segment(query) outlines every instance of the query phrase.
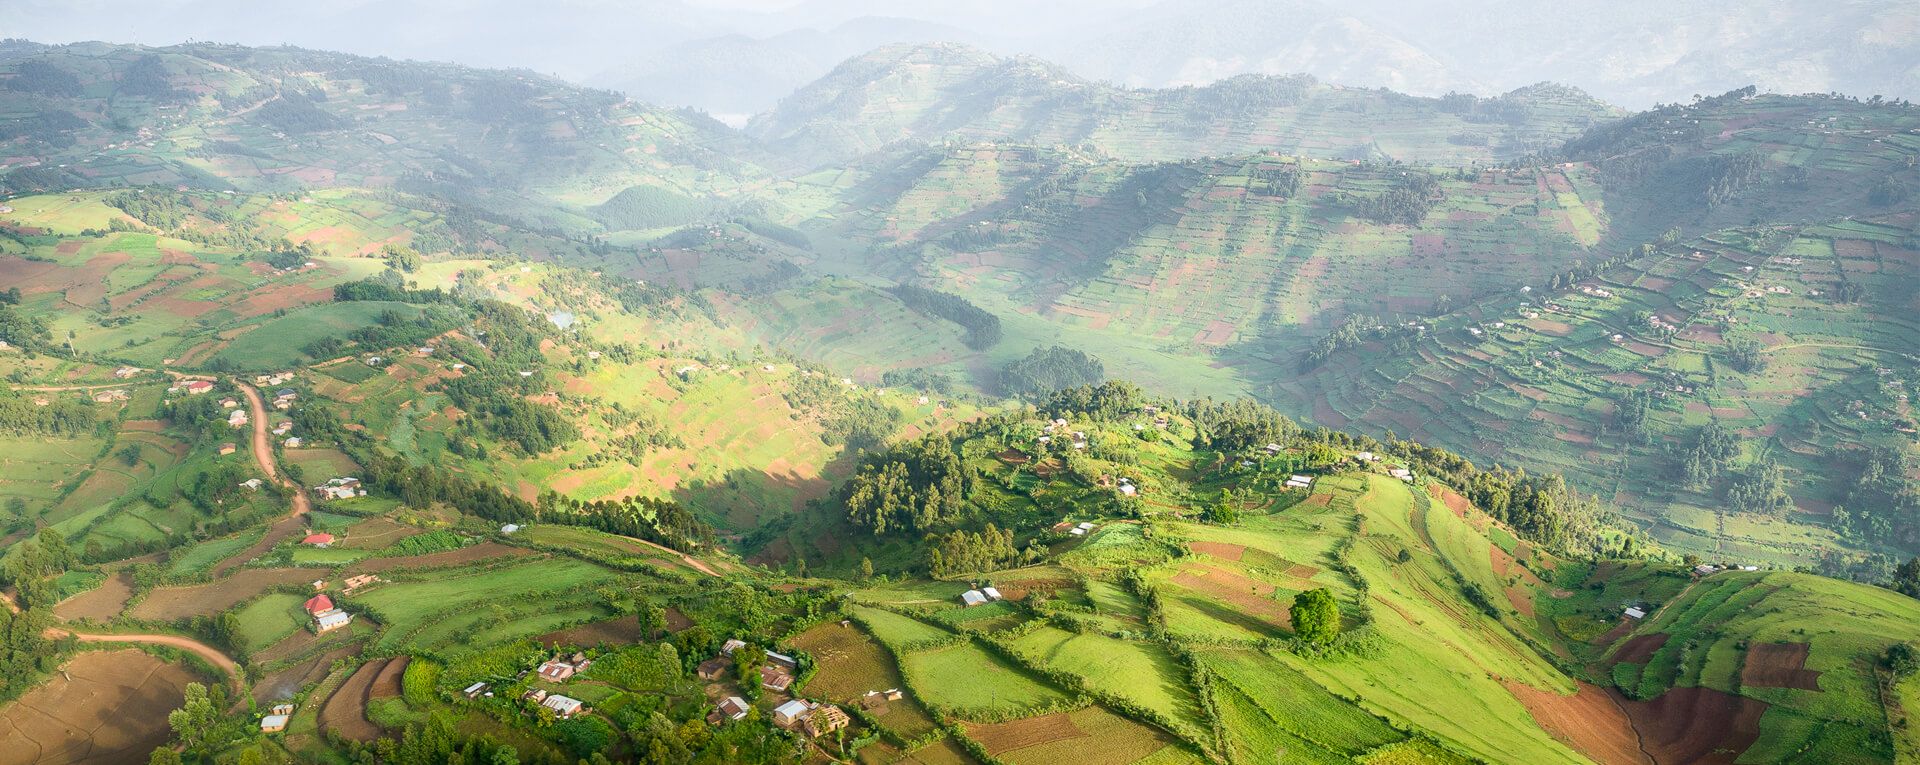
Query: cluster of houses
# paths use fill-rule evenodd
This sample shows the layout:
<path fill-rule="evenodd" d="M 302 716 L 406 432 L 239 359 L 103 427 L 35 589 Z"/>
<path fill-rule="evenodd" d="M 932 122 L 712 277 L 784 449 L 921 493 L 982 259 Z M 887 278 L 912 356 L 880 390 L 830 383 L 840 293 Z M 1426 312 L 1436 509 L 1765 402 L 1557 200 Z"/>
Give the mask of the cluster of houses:
<path fill-rule="evenodd" d="M 1405 468 L 1391 468 L 1387 471 L 1390 476 L 1402 481 L 1411 483 L 1414 479 L 1413 472 Z"/>
<path fill-rule="evenodd" d="M 1001 593 L 995 587 L 988 586 L 975 589 L 971 589 L 961 594 L 960 598 L 964 607 L 969 607 L 986 604 L 1004 599 Z"/>
<path fill-rule="evenodd" d="M 536 674 L 542 679 L 556 683 L 564 682 L 580 672 L 587 670 L 592 665 L 592 660 L 581 653 L 575 653 L 570 657 L 563 659 L 557 656 L 542 663 L 536 670 Z"/>
<path fill-rule="evenodd" d="M 533 672 L 541 680 L 557 684 L 565 682 L 592 666 L 593 660 L 582 653 L 577 652 L 565 657 L 556 655 L 540 664 Z M 566 719 L 591 711 L 582 701 L 557 693 L 551 693 L 543 689 L 531 689 L 522 695 L 522 699 L 552 711 L 557 718 Z M 465 689 L 464 693 L 470 698 L 476 698 L 483 694 L 491 698 L 487 683 L 475 683 Z"/>
<path fill-rule="evenodd" d="M 787 730 L 798 730 L 810 738 L 815 738 L 845 727 L 851 722 L 845 711 L 831 704 L 822 704 L 803 699 L 791 699 L 777 706 L 773 711 L 772 720 L 775 725 Z"/>
<path fill-rule="evenodd" d="M 95 392 L 90 399 L 96 403 L 108 403 L 123 402 L 130 399 L 130 391 L 123 389 L 110 389 Z"/>
<path fill-rule="evenodd" d="M 322 593 L 310 598 L 302 605 L 313 619 L 313 626 L 316 633 L 323 633 L 346 626 L 351 623 L 352 615 L 337 608 L 326 594 Z"/>
<path fill-rule="evenodd" d="M 275 391 L 272 405 L 276 410 L 285 411 L 290 409 L 298 395 L 296 390 L 289 388 L 282 388 Z"/>
<path fill-rule="evenodd" d="M 762 687 L 777 692 L 787 692 L 794 682 L 794 673 L 797 669 L 797 660 L 791 656 L 768 650 L 764 652 L 766 660 L 760 667 L 760 678 Z M 736 639 L 729 639 L 722 644 L 719 655 L 699 664 L 695 671 L 702 680 L 718 680 L 727 668 L 733 664 L 732 658 L 737 651 L 747 646 L 746 642 Z"/>
<path fill-rule="evenodd" d="M 366 496 L 366 491 L 358 478 L 350 477 L 336 477 L 319 486 L 313 487 L 313 491 L 319 498 L 335 500 Z"/>
<path fill-rule="evenodd" d="M 804 699 L 793 698 L 782 702 L 773 709 L 771 721 L 782 729 L 799 732 L 811 738 L 820 736 L 850 725 L 850 719 L 845 711 L 831 704 L 824 704 Z M 791 656 L 767 650 L 760 671 L 762 688 L 784 694 L 791 688 L 798 661 Z M 701 679 L 711 681 L 720 679 L 727 667 L 732 666 L 735 653 L 749 647 L 740 639 L 729 639 L 723 643 L 718 654 L 698 666 L 697 673 Z M 740 696 L 727 696 L 719 701 L 708 714 L 707 721 L 715 725 L 745 719 L 752 705 Z"/>
<path fill-rule="evenodd" d="M 1054 419 L 1043 428 L 1046 435 L 1041 436 L 1036 439 L 1037 443 L 1044 445 L 1050 443 L 1056 434 L 1072 434 L 1072 448 L 1079 450 L 1087 449 L 1088 437 L 1085 431 L 1070 431 L 1070 425 L 1066 419 Z"/>

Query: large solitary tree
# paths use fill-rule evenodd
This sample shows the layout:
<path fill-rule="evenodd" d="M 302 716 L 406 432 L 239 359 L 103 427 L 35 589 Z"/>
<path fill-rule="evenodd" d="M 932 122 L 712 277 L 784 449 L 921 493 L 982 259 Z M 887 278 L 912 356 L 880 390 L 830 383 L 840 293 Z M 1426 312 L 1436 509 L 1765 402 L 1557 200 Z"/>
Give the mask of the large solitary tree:
<path fill-rule="evenodd" d="M 1337 603 L 1332 593 L 1327 588 L 1317 588 L 1296 595 L 1290 609 L 1291 618 L 1296 636 L 1309 644 L 1325 646 L 1332 643 L 1340 631 L 1340 616 Z"/>

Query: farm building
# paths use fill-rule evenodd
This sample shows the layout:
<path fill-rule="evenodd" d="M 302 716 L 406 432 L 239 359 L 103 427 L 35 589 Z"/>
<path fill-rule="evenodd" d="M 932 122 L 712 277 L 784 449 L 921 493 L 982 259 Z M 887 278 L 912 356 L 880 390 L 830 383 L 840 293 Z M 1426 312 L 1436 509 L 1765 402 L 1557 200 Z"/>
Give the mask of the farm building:
<path fill-rule="evenodd" d="M 500 529 L 500 533 L 510 535 L 519 531 L 520 529 L 520 525 L 510 523 L 508 524 L 504 524 Z"/>
<path fill-rule="evenodd" d="M 301 544 L 309 545 L 322 548 L 330 546 L 335 540 L 333 534 L 322 532 L 316 532 L 305 537 L 301 540 Z"/>
<path fill-rule="evenodd" d="M 284 731 L 286 728 L 290 719 L 290 715 L 282 714 L 271 714 L 262 718 L 260 722 L 260 730 L 264 733 L 272 733 Z"/>
<path fill-rule="evenodd" d="M 790 670 L 797 668 L 797 661 L 794 657 L 769 650 L 764 652 L 769 661 L 785 667 Z"/>
<path fill-rule="evenodd" d="M 989 601 L 985 594 L 977 590 L 968 590 L 960 596 L 964 606 L 970 607 L 984 604 Z"/>
<path fill-rule="evenodd" d="M 1624 609 L 1624 614 L 1627 618 L 1636 619 L 1642 619 L 1646 616 L 1646 612 L 1639 608 L 1635 607 L 1628 607 Z"/>
<path fill-rule="evenodd" d="M 323 633 L 351 624 L 352 615 L 345 612 L 335 609 L 315 615 L 315 630 L 319 633 Z"/>
<path fill-rule="evenodd" d="M 980 592 L 990 601 L 995 601 L 1002 600 L 1003 597 L 996 587 L 989 586 L 980 588 Z"/>
<path fill-rule="evenodd" d="M 778 692 L 784 692 L 792 686 L 793 678 L 791 674 L 786 668 L 775 665 L 762 665 L 759 670 L 763 687 Z"/>
<path fill-rule="evenodd" d="M 352 477 L 338 477 L 329 480 L 326 484 L 314 487 L 314 492 L 321 497 L 327 499 L 343 499 L 360 496 L 365 496 L 366 492 L 359 479 Z M 288 439 L 292 441 L 297 439 Z"/>
<path fill-rule="evenodd" d="M 772 720 L 779 727 L 790 729 L 798 723 L 810 717 L 815 708 L 812 703 L 801 699 L 793 699 L 779 705 L 773 711 Z"/>
<path fill-rule="evenodd" d="M 1413 479 L 1413 474 L 1409 470 L 1402 468 L 1393 468 L 1388 471 L 1389 475 L 1397 479 L 1410 483 Z"/>
<path fill-rule="evenodd" d="M 475 682 L 462 691 L 465 696 L 470 699 L 477 698 L 486 692 L 489 686 L 486 682 Z"/>
<path fill-rule="evenodd" d="M 539 702 L 541 706 L 552 709 L 560 719 L 566 719 L 583 712 L 587 709 L 581 701 L 562 695 L 555 694 L 548 696 Z"/>
<path fill-rule="evenodd" d="M 1312 480 L 1310 477 L 1301 475 L 1291 475 L 1284 485 L 1288 488 L 1299 488 L 1303 489 L 1310 488 Z"/>

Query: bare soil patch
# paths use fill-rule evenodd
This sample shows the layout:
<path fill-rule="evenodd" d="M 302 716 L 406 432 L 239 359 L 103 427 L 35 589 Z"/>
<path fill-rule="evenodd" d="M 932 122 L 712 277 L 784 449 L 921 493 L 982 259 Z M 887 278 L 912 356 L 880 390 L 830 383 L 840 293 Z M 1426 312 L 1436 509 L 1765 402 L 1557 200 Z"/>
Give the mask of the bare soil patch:
<path fill-rule="evenodd" d="M 355 640 L 264 675 L 258 680 L 253 689 L 253 699 L 262 704 L 293 697 L 302 688 L 319 681 L 327 675 L 336 661 L 358 654 L 363 648 L 361 641 Z M 302 630 L 299 634 L 312 634 Z"/>
<path fill-rule="evenodd" d="M 1590 684 L 1580 682 L 1578 693 L 1571 696 L 1536 689 L 1510 680 L 1505 686 L 1528 710 L 1540 726 L 1556 739 L 1603 765 L 1648 765 L 1653 761 L 1641 750 L 1639 736 L 1624 709 L 1604 691 Z"/>
<path fill-rule="evenodd" d="M 130 615 L 140 619 L 170 620 L 193 615 L 210 615 L 230 608 L 275 586 L 290 584 L 307 584 L 321 573 L 314 569 L 283 568 L 279 569 L 255 569 L 206 584 L 177 587 L 158 587 L 149 592 L 145 598 L 131 610 Z"/>
<path fill-rule="evenodd" d="M 964 724 L 968 737 L 978 740 L 989 754 L 997 756 L 1004 753 L 1051 742 L 1086 737 L 1087 733 L 1078 728 L 1067 713 L 1058 712 L 1050 714 L 993 724 Z"/>
<path fill-rule="evenodd" d="M 368 695 L 370 699 L 391 698 L 400 696 L 402 692 L 402 675 L 411 658 L 403 656 L 385 663 L 369 686 Z"/>
<path fill-rule="evenodd" d="M 1670 637 L 1668 633 L 1653 633 L 1637 636 L 1627 641 L 1614 656 L 1615 663 L 1628 663 L 1645 664 L 1653 654 L 1666 644 Z"/>
<path fill-rule="evenodd" d="M 120 614 L 132 594 L 131 578 L 127 573 L 122 572 L 108 578 L 98 587 L 71 597 L 55 606 L 55 616 L 64 622 L 88 618 L 100 621 L 107 621 Z"/>
<path fill-rule="evenodd" d="M 1806 643 L 1766 643 L 1751 646 L 1746 653 L 1741 680 L 1744 686 L 1790 688 L 1816 691 L 1820 690 L 1817 680 L 1821 672 L 1805 669 L 1804 663 L 1810 651 L 1810 645 Z"/>
<path fill-rule="evenodd" d="M 628 645 L 638 643 L 648 637 L 641 630 L 637 615 L 628 615 L 617 618 L 591 622 L 550 632 L 535 638 L 535 642 L 551 646 L 574 646 L 589 647 L 603 644 L 612 645 Z"/>
<path fill-rule="evenodd" d="M 185 669 L 164 663 L 137 649 L 81 652 L 45 684 L 36 687 L 0 712 L 0 765 L 58 765 L 145 762 L 152 749 L 165 743 L 171 735 L 165 716 L 183 702 L 185 685 L 198 679 Z"/>
<path fill-rule="evenodd" d="M 1699 763 L 1703 765 L 1732 765 L 1760 735 L 1760 719 L 1769 705 L 1761 701 L 1700 687 L 1678 687 L 1649 702 L 1625 701 L 1623 705 L 1641 736 L 1643 747 L 1658 765 L 1679 765 L 1683 763 Z"/>
<path fill-rule="evenodd" d="M 330 730 L 346 738 L 369 743 L 379 737 L 382 729 L 365 718 L 365 707 L 376 678 L 391 660 L 380 659 L 364 663 L 324 701 L 319 713 L 319 725 L 324 730 Z"/>
<path fill-rule="evenodd" d="M 1226 560 L 1237 561 L 1241 560 L 1246 548 L 1242 545 L 1219 542 L 1207 542 L 1197 541 L 1189 543 L 1189 547 L 1196 553 L 1201 553 Z"/>

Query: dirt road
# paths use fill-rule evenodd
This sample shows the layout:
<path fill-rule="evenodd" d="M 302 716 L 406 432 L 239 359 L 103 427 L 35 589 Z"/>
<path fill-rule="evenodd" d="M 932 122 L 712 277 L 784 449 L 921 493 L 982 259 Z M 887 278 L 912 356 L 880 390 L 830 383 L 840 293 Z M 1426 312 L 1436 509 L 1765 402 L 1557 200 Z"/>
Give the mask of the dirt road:
<path fill-rule="evenodd" d="M 164 634 L 113 634 L 81 633 L 58 627 L 48 627 L 43 634 L 49 639 L 56 640 L 71 636 L 80 642 L 95 643 L 140 643 L 172 646 L 198 655 L 225 673 L 233 684 L 236 693 L 244 693 L 244 677 L 238 664 L 219 650 L 191 638 Z M 0 592 L 0 605 L 15 613 L 19 613 L 19 608 L 10 593 Z"/>
<path fill-rule="evenodd" d="M 278 470 L 269 438 L 268 421 L 269 416 L 260 393 L 253 387 L 236 379 L 233 383 L 243 392 L 249 407 L 252 430 L 251 449 L 254 459 L 268 479 L 292 490 L 293 511 L 296 516 L 311 511 L 311 500 L 301 488 L 282 476 Z"/>

